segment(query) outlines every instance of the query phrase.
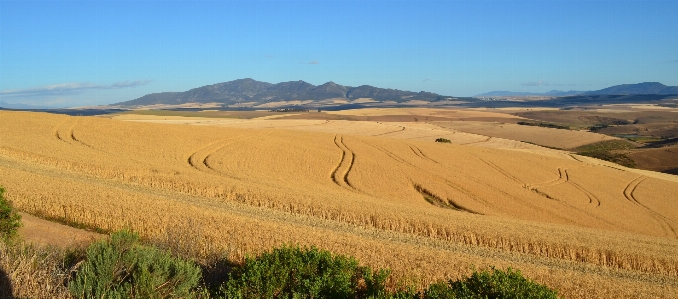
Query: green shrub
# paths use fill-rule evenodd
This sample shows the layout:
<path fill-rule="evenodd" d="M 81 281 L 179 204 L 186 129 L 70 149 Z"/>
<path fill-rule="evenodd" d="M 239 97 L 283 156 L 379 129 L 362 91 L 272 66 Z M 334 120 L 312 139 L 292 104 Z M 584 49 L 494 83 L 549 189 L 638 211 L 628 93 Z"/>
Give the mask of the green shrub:
<path fill-rule="evenodd" d="M 448 139 L 442 138 L 438 138 L 434 141 L 436 142 L 445 143 L 450 143 L 452 142 Z"/>
<path fill-rule="evenodd" d="M 340 255 L 333 255 L 327 251 L 320 250 L 314 247 L 308 248 L 290 247 L 284 246 L 255 258 L 247 258 L 243 266 L 235 271 L 229 280 L 221 287 L 226 298 L 352 298 L 383 297 L 386 293 L 384 287 L 384 282 L 389 273 L 385 270 L 373 271 L 368 267 L 358 266 L 358 262 L 354 258 Z"/>
<path fill-rule="evenodd" d="M 14 210 L 9 202 L 5 199 L 3 195 L 5 191 L 4 189 L 0 187 L 0 239 L 3 241 L 7 241 L 13 239 L 17 236 L 17 232 L 21 225 L 21 216 Z"/>
<path fill-rule="evenodd" d="M 469 277 L 465 279 L 457 281 L 449 281 L 449 284 L 439 283 L 430 285 L 428 289 L 424 291 L 423 298 L 429 299 L 448 298 L 491 299 L 495 298 L 499 299 L 538 298 L 558 298 L 557 292 L 524 277 L 518 270 L 514 271 L 510 268 L 505 271 L 493 268 L 490 270 L 476 271 Z"/>
<path fill-rule="evenodd" d="M 141 245 L 137 234 L 127 231 L 122 231 L 111 235 L 110 241 L 100 241 L 93 244 L 87 249 L 86 259 L 69 286 L 70 292 L 77 298 L 181 298 L 192 297 L 201 275 L 200 268 L 190 262 L 173 257 L 168 253 L 153 247 Z"/>

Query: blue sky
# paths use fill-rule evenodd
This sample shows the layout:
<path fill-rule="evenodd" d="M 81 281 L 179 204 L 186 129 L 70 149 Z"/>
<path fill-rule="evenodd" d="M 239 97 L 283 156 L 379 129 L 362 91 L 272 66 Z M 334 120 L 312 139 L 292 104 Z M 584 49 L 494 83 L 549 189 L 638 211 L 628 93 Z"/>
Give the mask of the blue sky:
<path fill-rule="evenodd" d="M 424 90 L 452 96 L 469 96 L 493 90 L 541 92 L 551 90 L 593 90 L 619 84 L 655 81 L 674 86 L 678 85 L 678 1 L 8 1 L 0 0 L 0 101 L 35 105 L 66 106 L 100 105 L 129 100 L 154 92 L 182 91 L 201 86 L 243 78 L 251 78 L 272 83 L 301 80 L 317 85 L 330 81 L 349 86 L 368 85 L 414 91 Z"/>

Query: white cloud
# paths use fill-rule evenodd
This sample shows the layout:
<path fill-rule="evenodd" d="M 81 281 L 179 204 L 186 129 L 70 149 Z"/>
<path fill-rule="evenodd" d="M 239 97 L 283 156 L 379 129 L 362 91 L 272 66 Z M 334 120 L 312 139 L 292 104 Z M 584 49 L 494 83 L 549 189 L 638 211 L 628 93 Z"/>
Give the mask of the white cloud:
<path fill-rule="evenodd" d="M 320 63 L 316 60 L 310 62 L 307 64 L 316 65 Z"/>
<path fill-rule="evenodd" d="M 111 89 L 119 89 L 140 86 L 149 84 L 152 80 L 136 80 L 134 81 L 123 81 L 114 83 L 109 85 L 105 85 L 79 82 L 73 83 L 56 84 L 52 85 L 22 89 L 12 89 L 0 91 L 0 96 L 5 97 L 17 97 L 48 96 L 78 93 L 85 90 L 102 89 L 106 90 Z"/>
<path fill-rule="evenodd" d="M 532 87 L 537 86 L 549 86 L 549 82 L 539 81 L 537 82 L 525 82 L 520 84 L 523 86 L 528 86 Z"/>

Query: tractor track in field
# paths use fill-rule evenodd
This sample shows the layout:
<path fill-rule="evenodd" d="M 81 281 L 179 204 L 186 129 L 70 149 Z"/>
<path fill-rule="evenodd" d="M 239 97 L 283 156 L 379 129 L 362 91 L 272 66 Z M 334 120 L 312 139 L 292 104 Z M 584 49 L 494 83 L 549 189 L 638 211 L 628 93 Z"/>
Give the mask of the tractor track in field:
<path fill-rule="evenodd" d="M 466 189 L 459 185 L 454 183 L 448 179 L 440 176 L 425 169 L 415 165 L 407 161 L 393 153 L 381 147 L 372 144 L 364 143 L 373 147 L 378 150 L 382 152 L 397 162 L 407 165 L 411 167 L 419 170 L 427 174 L 438 178 L 444 181 L 446 185 L 455 190 L 467 196 L 472 199 L 486 204 L 490 206 L 492 205 L 489 202 L 479 197 L 472 192 Z"/>
<path fill-rule="evenodd" d="M 389 132 L 373 135 L 372 135 L 373 137 L 382 136 L 399 132 L 405 131 L 406 129 L 407 128 L 403 126 L 399 126 L 400 128 L 399 130 L 389 131 Z"/>
<path fill-rule="evenodd" d="M 486 139 L 478 141 L 471 142 L 459 144 L 460 145 L 468 145 L 482 143 L 488 142 L 493 138 L 491 137 L 487 137 Z"/>
<path fill-rule="evenodd" d="M 629 183 L 627 185 L 623 191 L 623 193 L 626 199 L 632 203 L 640 205 L 640 204 L 635 197 L 633 193 L 634 193 L 639 184 L 647 178 L 647 177 L 642 176 L 638 176 L 633 180 Z"/>
<path fill-rule="evenodd" d="M 437 164 L 441 164 L 439 162 L 429 157 L 422 152 L 421 149 L 416 146 L 412 145 L 409 145 L 410 148 L 414 154 L 421 158 L 432 162 Z"/>
<path fill-rule="evenodd" d="M 216 141 L 206 145 L 191 154 L 186 160 L 189 165 L 196 170 L 214 175 L 223 176 L 235 179 L 239 179 L 238 177 L 216 170 L 209 162 L 210 157 L 215 153 L 231 145 L 259 136 L 260 135 L 254 136 L 229 138 Z M 265 134 L 271 134 L 269 132 Z"/>
<path fill-rule="evenodd" d="M 508 172 L 491 162 L 474 155 L 472 155 L 487 165 L 499 172 L 506 177 L 510 179 L 519 184 L 520 184 L 521 187 L 526 188 L 527 188 L 527 184 L 522 181 Z"/>
<path fill-rule="evenodd" d="M 60 136 L 60 128 L 66 124 L 69 120 L 70 119 L 66 119 L 58 125 L 52 130 L 52 135 L 59 140 L 64 142 L 68 142 Z"/>
<path fill-rule="evenodd" d="M 535 184 L 528 184 L 527 183 L 526 188 L 531 190 L 535 190 L 539 188 L 558 185 L 569 181 L 569 176 L 566 170 L 567 169 L 559 168 L 561 167 L 557 168 L 559 176 L 559 177 L 553 180 Z"/>
<path fill-rule="evenodd" d="M 86 143 L 80 139 L 77 138 L 75 134 L 75 129 L 81 119 L 77 119 L 65 130 L 61 129 L 67 124 L 73 120 L 69 118 L 60 124 L 52 130 L 52 135 L 56 137 L 59 140 L 67 143 L 80 145 L 96 151 L 105 152 L 94 147 L 91 145 Z"/>
<path fill-rule="evenodd" d="M 335 145 L 342 151 L 340 162 L 338 164 L 331 173 L 330 177 L 334 183 L 341 187 L 346 188 L 350 190 L 356 190 L 356 188 L 349 182 L 348 177 L 354 165 L 355 160 L 356 156 L 354 152 L 348 148 L 344 142 L 342 135 L 335 135 L 333 140 Z M 341 175 L 339 172 L 343 168 L 347 168 Z"/>
<path fill-rule="evenodd" d="M 598 207 L 602 204 L 599 198 L 585 188 L 578 184 L 568 179 L 568 183 L 584 194 L 589 199 L 589 203 L 594 204 Z M 566 174 L 569 179 L 569 174 L 567 174 L 567 170 L 565 170 Z"/>
<path fill-rule="evenodd" d="M 419 236 L 412 234 L 355 225 L 333 220 L 327 220 L 305 215 L 280 211 L 273 209 L 263 209 L 235 201 L 218 201 L 208 198 L 186 194 L 179 192 L 154 188 L 146 186 L 108 180 L 79 173 L 66 171 L 51 167 L 27 163 L 21 160 L 0 156 L 0 167 L 30 173 L 37 176 L 50 177 L 84 183 L 106 189 L 128 192 L 137 192 L 141 195 L 158 197 L 169 201 L 183 204 L 200 209 L 205 209 L 239 217 L 261 221 L 268 221 L 282 225 L 294 225 L 327 232 L 341 234 L 348 234 L 358 237 L 395 245 L 404 245 L 429 248 L 448 252 L 502 260 L 506 262 L 521 263 L 538 266 L 546 266 L 551 268 L 572 271 L 579 273 L 596 273 L 602 277 L 633 279 L 658 284 L 678 285 L 678 280 L 670 277 L 667 282 L 665 277 L 655 278 L 643 273 L 593 264 L 512 251 L 508 251 L 464 243 L 459 243 Z"/>
<path fill-rule="evenodd" d="M 198 159 L 200 164 L 211 171 L 220 175 L 224 175 L 230 177 L 234 177 L 223 173 L 215 169 L 210 165 L 208 161 L 212 155 L 229 146 L 238 142 L 241 142 L 252 138 L 254 137 L 244 137 L 246 138 L 242 138 L 226 139 L 221 141 L 223 142 L 218 143 L 219 146 L 208 152 L 202 158 Z"/>
<path fill-rule="evenodd" d="M 635 205 L 639 206 L 646 210 L 650 216 L 656 221 L 657 221 L 664 231 L 667 236 L 674 238 L 678 238 L 678 234 L 675 229 L 671 224 L 671 220 L 659 213 L 651 209 L 645 205 L 640 202 L 636 197 L 635 192 L 640 184 L 648 178 L 644 176 L 640 176 L 629 182 L 623 191 L 623 193 L 626 199 Z"/>
<path fill-rule="evenodd" d="M 223 139 L 208 144 L 208 145 L 204 146 L 191 154 L 186 160 L 189 165 L 193 168 L 199 171 L 204 172 L 209 172 L 202 168 L 204 167 L 210 170 L 212 170 L 205 164 L 205 160 L 208 155 L 203 155 L 201 152 L 208 149 L 213 146 L 226 141 L 230 139 Z M 210 153 L 213 151 L 209 151 Z"/>

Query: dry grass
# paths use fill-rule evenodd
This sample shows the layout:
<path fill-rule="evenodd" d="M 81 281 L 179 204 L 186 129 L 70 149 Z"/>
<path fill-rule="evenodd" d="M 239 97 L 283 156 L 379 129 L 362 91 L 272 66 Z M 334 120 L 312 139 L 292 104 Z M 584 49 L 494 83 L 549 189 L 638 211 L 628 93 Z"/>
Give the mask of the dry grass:
<path fill-rule="evenodd" d="M 151 239 L 164 239 L 176 226 L 201 228 L 195 239 L 186 239 L 184 249 L 194 255 L 206 257 L 223 252 L 236 259 L 288 242 L 318 246 L 341 254 L 351 254 L 371 266 L 394 268 L 394 284 L 413 275 L 423 284 L 442 278 L 456 278 L 470 273 L 470 265 L 513 267 L 569 296 L 628 294 L 621 286 L 664 297 L 678 287 L 678 244 L 674 230 L 678 216 L 670 207 L 675 206 L 678 183 L 655 177 L 641 177 L 636 173 L 578 161 L 561 153 L 541 155 L 523 151 L 440 144 L 431 142 L 306 131 L 155 124 L 26 113 L 2 112 L 0 118 L 0 182 L 7 188 L 7 197 L 24 211 L 113 230 L 130 227 Z M 451 209 L 429 204 L 416 185 L 457 208 Z M 604 281 L 593 288 L 589 280 Z"/>
<path fill-rule="evenodd" d="M 22 244 L 7 245 L 7 244 L 0 242 L 0 298 L 72 298 L 66 286 L 66 282 L 68 278 L 69 272 L 63 264 L 65 253 L 59 249 L 35 247 Z"/>

